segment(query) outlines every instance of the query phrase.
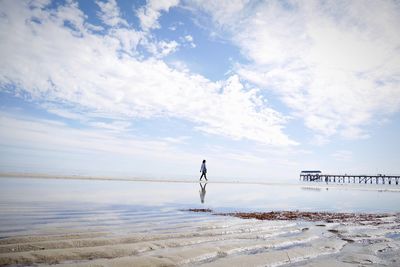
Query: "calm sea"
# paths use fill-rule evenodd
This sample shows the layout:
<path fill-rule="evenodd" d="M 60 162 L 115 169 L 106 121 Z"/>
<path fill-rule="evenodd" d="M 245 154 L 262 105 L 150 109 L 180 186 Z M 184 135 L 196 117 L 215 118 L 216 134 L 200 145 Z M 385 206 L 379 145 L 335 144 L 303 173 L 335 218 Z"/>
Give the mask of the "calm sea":
<path fill-rule="evenodd" d="M 39 179 L 0 178 L 0 237 L 20 233 L 30 232 L 40 225 L 61 225 L 67 222 L 70 228 L 75 224 L 79 225 L 81 221 L 95 225 L 107 226 L 110 222 L 116 225 L 140 219 L 145 223 L 162 217 L 167 218 L 171 217 L 171 223 L 177 220 L 193 219 L 193 216 L 200 216 L 195 214 L 181 211 L 188 208 L 208 208 L 218 212 L 229 211 L 261 211 L 284 210 L 318 211 L 357 212 L 380 213 L 385 212 L 400 212 L 400 192 L 388 192 L 384 190 L 358 190 L 346 185 L 336 188 L 314 187 L 310 184 L 265 185 L 261 184 L 215 183 L 202 184 L 196 183 L 120 181 L 98 180 Z M 394 185 L 385 187 L 381 189 L 400 188 Z M 214 217 L 218 216 L 201 214 L 201 220 L 204 216 Z M 371 187 L 359 185 L 360 188 L 370 189 Z"/>

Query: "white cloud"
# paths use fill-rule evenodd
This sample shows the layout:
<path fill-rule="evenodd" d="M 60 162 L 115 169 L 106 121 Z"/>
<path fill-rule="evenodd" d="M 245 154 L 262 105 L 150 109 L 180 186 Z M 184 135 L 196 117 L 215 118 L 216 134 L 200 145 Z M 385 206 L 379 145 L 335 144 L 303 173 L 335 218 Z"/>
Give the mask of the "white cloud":
<path fill-rule="evenodd" d="M 56 10 L 32 9 L 28 3 L 19 1 L 5 1 L 1 3 L 3 15 L 0 19 L 0 55 L 2 59 L 0 63 L 0 83 L 4 89 L 7 84 L 15 86 L 15 94 L 21 92 L 42 103 L 63 104 L 57 108 L 52 107 L 50 111 L 72 118 L 71 112 L 77 111 L 78 115 L 83 115 L 89 119 L 106 118 L 121 121 L 131 118 L 169 117 L 183 119 L 195 124 L 198 130 L 235 139 L 249 139 L 263 144 L 284 145 L 296 144 L 282 131 L 287 119 L 283 115 L 268 107 L 258 90 L 244 87 L 238 76 L 233 75 L 225 81 L 213 82 L 199 75 L 169 67 L 163 61 L 153 58 L 145 59 L 136 48 L 140 45 L 142 33 L 128 28 L 113 28 L 104 35 L 92 33 L 86 20 L 86 15 L 78 8 L 77 4 L 68 2 Z M 161 47 L 160 53 L 165 55 L 176 49 L 177 43 L 165 42 Z M 149 4 L 157 10 L 167 10 L 171 4 L 157 5 Z M 63 106 L 68 106 L 69 113 L 62 113 Z M 66 22 L 73 26 L 69 27 L 64 26 Z"/>
<path fill-rule="evenodd" d="M 173 53 L 178 50 L 179 46 L 179 44 L 175 41 L 167 41 L 161 40 L 163 41 L 153 42 L 149 41 L 149 39 L 147 39 L 142 41 L 142 43 L 149 53 L 150 53 L 157 58 L 161 58 Z"/>
<path fill-rule="evenodd" d="M 179 0 L 148 0 L 145 6 L 141 8 L 137 11 L 137 15 L 140 21 L 141 27 L 144 31 L 148 31 L 152 29 L 155 29 L 160 28 L 158 21 L 162 11 L 168 11 L 170 8 L 175 6 L 179 4 Z"/>
<path fill-rule="evenodd" d="M 109 123 L 101 122 L 93 122 L 89 123 L 89 125 L 95 128 L 98 128 L 108 130 L 115 132 L 124 132 L 132 126 L 132 123 L 125 121 L 113 121 Z"/>
<path fill-rule="evenodd" d="M 229 27 L 241 20 L 242 17 L 249 15 L 249 13 L 246 7 L 251 5 L 251 0 L 231 0 L 211 1 L 194 0 L 190 1 L 186 1 L 187 8 L 197 13 L 200 9 L 212 15 L 213 21 L 217 26 L 222 28 Z"/>
<path fill-rule="evenodd" d="M 176 41 L 166 42 L 167 41 L 162 41 L 158 43 L 158 44 L 160 51 L 161 55 L 165 56 L 176 51 L 179 45 Z"/>
<path fill-rule="evenodd" d="M 187 36 L 183 36 L 185 37 L 183 38 L 185 42 L 186 42 L 193 48 L 197 47 L 196 46 L 196 43 L 195 45 L 194 40 L 192 36 L 190 35 L 185 35 Z"/>
<path fill-rule="evenodd" d="M 181 71 L 179 72 L 184 72 L 189 73 L 189 67 L 187 66 L 185 62 L 178 60 L 173 60 L 175 61 L 170 61 L 169 64 L 175 68 L 175 69 Z"/>
<path fill-rule="evenodd" d="M 33 0 L 29 2 L 32 7 L 38 8 L 42 8 L 48 6 L 51 2 L 51 0 Z"/>
<path fill-rule="evenodd" d="M 109 173 L 115 177 L 118 173 L 132 176 L 159 177 L 177 178 L 178 173 L 183 178 L 196 177 L 200 161 L 205 157 L 209 164 L 209 170 L 213 179 L 224 178 L 230 181 L 238 179 L 252 180 L 270 178 L 275 180 L 279 178 L 287 180 L 296 175 L 300 167 L 299 160 L 299 151 L 290 147 L 278 147 L 274 148 L 254 145 L 255 150 L 221 146 L 215 147 L 203 144 L 199 146 L 187 136 L 178 136 L 162 138 L 141 138 L 132 133 L 127 133 L 94 127 L 77 127 L 54 121 L 16 115 L 14 114 L 0 113 L 0 127 L 7 130 L 0 133 L 0 152 L 9 156 L 0 159 L 0 171 L 32 172 L 55 172 L 63 174 L 105 175 Z"/>
<path fill-rule="evenodd" d="M 121 50 L 131 55 L 133 55 L 137 54 L 136 52 L 137 48 L 141 41 L 147 40 L 146 36 L 147 37 L 143 32 L 139 32 L 131 29 L 123 28 L 114 28 L 109 32 L 109 36 L 114 38 L 118 40 L 120 42 Z"/>
<path fill-rule="evenodd" d="M 121 132 L 116 128 L 128 126 L 117 123 L 108 126 L 99 124 L 87 127 L 73 127 L 58 121 L 41 119 L 0 112 L 0 128 L 8 131 L 0 131 L 0 149 L 3 154 L 7 153 L 8 157 L 0 159 L 0 170 L 5 171 L 11 166 L 15 166 L 17 172 L 32 171 L 40 172 L 57 171 L 65 175 L 77 173 L 102 175 L 106 172 L 113 174 L 123 173 L 131 175 L 149 174 L 153 176 L 163 177 L 162 174 L 171 175 L 175 169 L 170 167 L 183 163 L 191 166 L 199 161 L 198 156 L 177 149 L 172 142 L 165 140 L 152 140 Z M 183 170 L 175 170 L 175 174 L 190 173 L 190 167 Z"/>
<path fill-rule="evenodd" d="M 114 27 L 120 25 L 128 26 L 126 25 L 128 25 L 127 21 L 121 18 L 120 10 L 117 4 L 116 0 L 108 0 L 104 1 L 100 0 L 95 2 L 100 8 L 100 12 L 98 12 L 98 15 L 101 20 L 107 25 Z"/>
<path fill-rule="evenodd" d="M 198 119 L 206 123 L 197 128 L 203 131 L 214 134 L 225 135 L 238 140 L 243 138 L 246 135 L 248 139 L 257 141 L 261 143 L 281 145 L 290 144 L 297 144 L 282 134 L 282 125 L 286 122 L 286 118 L 281 115 L 272 109 L 266 107 L 262 97 L 258 96 L 258 90 L 254 89 L 246 91 L 237 76 L 231 76 L 227 81 L 222 84 L 222 93 L 213 99 L 203 99 L 202 97 L 197 101 L 204 101 L 206 105 L 199 109 L 197 113 Z M 197 99 L 193 99 L 191 103 L 194 103 Z"/>
<path fill-rule="evenodd" d="M 291 158 L 299 153 L 290 152 L 290 147 L 266 149 L 261 152 L 254 153 L 232 148 L 199 146 L 192 153 L 181 146 L 187 146 L 191 139 L 187 136 L 179 136 L 160 138 L 147 138 L 139 137 L 132 133 L 125 133 L 117 130 L 94 126 L 78 127 L 57 121 L 5 112 L 0 112 L 0 128 L 8 131 L 0 131 L 0 152 L 9 156 L 0 158 L 0 171 L 6 171 L 50 173 L 92 175 L 104 176 L 109 174 L 115 177 L 119 175 L 138 177 L 176 178 L 181 177 L 185 179 L 197 177 L 198 169 L 203 158 L 198 155 L 204 155 L 209 163 L 208 167 L 213 179 L 224 178 L 229 180 L 242 178 L 251 179 L 263 179 L 267 177 L 290 179 L 285 172 L 289 170 L 297 175 L 298 161 Z"/>
<path fill-rule="evenodd" d="M 400 110 L 400 36 L 397 31 L 400 25 L 399 6 L 395 1 L 378 2 L 374 1 L 314 1 L 292 2 L 269 1 L 265 2 L 231 1 L 219 1 L 211 3 L 200 1 L 196 4 L 211 15 L 215 26 L 239 47 L 243 53 L 252 63 L 236 66 L 240 77 L 277 94 L 286 105 L 292 109 L 297 117 L 304 119 L 305 125 L 319 135 L 327 137 L 338 134 L 346 138 L 368 138 L 365 126 Z"/>
<path fill-rule="evenodd" d="M 68 110 L 60 108 L 59 108 L 55 105 L 50 105 L 44 104 L 44 107 L 48 112 L 56 115 L 63 118 L 72 119 L 72 120 L 86 122 L 87 120 L 87 119 L 84 115 L 80 114 L 77 112 L 72 112 Z"/>

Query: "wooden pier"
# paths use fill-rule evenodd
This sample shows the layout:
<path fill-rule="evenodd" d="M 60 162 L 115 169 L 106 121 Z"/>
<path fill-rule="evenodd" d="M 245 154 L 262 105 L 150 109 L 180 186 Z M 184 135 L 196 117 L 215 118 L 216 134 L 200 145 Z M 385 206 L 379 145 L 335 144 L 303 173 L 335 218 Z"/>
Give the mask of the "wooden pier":
<path fill-rule="evenodd" d="M 300 174 L 300 181 L 315 182 L 338 183 L 343 183 L 374 184 L 380 184 L 399 185 L 400 176 L 392 175 L 380 175 L 382 174 L 374 175 L 350 175 L 346 174 L 342 175 L 328 174 L 323 174 L 319 171 L 302 171 Z"/>

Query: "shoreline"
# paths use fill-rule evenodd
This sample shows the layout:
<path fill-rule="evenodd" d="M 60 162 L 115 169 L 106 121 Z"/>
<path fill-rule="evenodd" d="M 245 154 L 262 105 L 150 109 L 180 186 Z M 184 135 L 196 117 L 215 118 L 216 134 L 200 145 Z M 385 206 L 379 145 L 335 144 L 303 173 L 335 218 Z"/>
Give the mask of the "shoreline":
<path fill-rule="evenodd" d="M 233 180 L 229 181 L 219 180 L 208 180 L 206 183 L 219 184 L 241 184 L 273 186 L 285 186 L 300 187 L 305 190 L 320 190 L 324 189 L 327 190 L 331 189 L 348 190 L 373 191 L 386 192 L 400 192 L 400 185 L 396 185 L 354 184 L 338 184 L 334 183 L 326 184 L 321 182 L 319 183 L 302 183 L 296 180 L 297 183 L 283 182 L 274 182 L 252 181 L 243 181 Z M 100 176 L 69 175 L 58 175 L 34 173 L 0 173 L 0 179 L 5 178 L 28 179 L 39 179 L 82 180 L 105 181 L 115 181 L 138 182 L 165 183 L 205 183 L 204 181 L 200 181 L 196 179 L 192 180 L 183 179 L 155 178 L 124 177 Z"/>
<path fill-rule="evenodd" d="M 280 206 L 281 211 L 261 212 L 240 212 L 240 206 L 234 205 L 236 212 L 230 212 L 211 205 L 199 205 L 198 195 L 195 202 L 188 198 L 179 199 L 178 206 L 166 194 L 162 196 L 163 203 L 168 199 L 166 205 L 153 205 L 148 203 L 159 191 L 149 190 L 155 188 L 171 187 L 172 191 L 182 188 L 189 189 L 188 195 L 192 196 L 192 189 L 199 190 L 197 181 L 184 181 L 191 184 L 184 184 L 180 181 L 139 180 L 145 184 L 110 183 L 76 182 L 49 180 L 19 180 L 10 177 L 2 179 L 5 185 L 9 182 L 17 187 L 28 184 L 36 195 L 43 195 L 44 202 L 34 202 L 35 198 L 29 197 L 29 202 L 19 202 L 6 193 L 0 208 L 2 219 L 0 230 L 0 266 L 28 266 L 45 265 L 78 267 L 95 266 L 159 266 L 192 266 L 213 267 L 248 266 L 298 266 L 304 264 L 315 267 L 358 266 L 370 264 L 382 266 L 400 266 L 400 213 L 396 205 L 393 212 L 371 212 L 359 213 L 298 211 L 305 206 L 297 206 L 297 211 L 289 211 L 291 206 Z M 61 199 L 47 198 L 46 191 L 36 190 L 49 184 L 49 188 L 67 195 L 67 200 L 80 199 L 79 205 L 71 205 Z M 89 206 L 81 194 L 92 187 L 96 199 L 102 198 L 107 200 L 99 205 Z M 253 194 L 249 189 L 263 186 L 228 186 L 229 182 L 225 182 L 226 186 L 215 186 L 216 194 L 227 188 Z M 282 189 L 308 195 L 303 190 L 317 190 L 297 184 L 293 184 Z M 108 192 L 122 187 L 136 188 L 124 196 L 124 190 L 117 191 L 118 197 L 116 203 Z M 266 186 L 260 190 L 262 194 L 282 190 L 277 187 Z M 399 195 L 375 193 L 371 195 L 389 195 L 391 200 L 398 200 Z M 24 177 L 34 179 L 55 179 L 50 176 Z M 340 198 L 347 193 L 358 195 L 353 192 L 335 191 Z M 143 187 L 148 189 L 144 197 L 139 195 Z M 18 201 L 19 195 L 29 191 L 14 191 Z M 84 190 L 69 192 L 71 188 L 80 188 Z M 260 210 L 271 211 L 264 204 Z M 202 209 L 181 210 L 185 207 Z M 147 204 L 142 205 L 139 199 L 144 199 Z M 2 192 L 8 192 L 9 187 L 5 186 Z M 63 175 L 57 179 L 69 179 Z M 54 200 L 62 200 L 53 206 Z M 253 207 L 251 203 L 241 207 Z M 60 191 L 60 186 L 68 185 Z M 87 180 L 94 180 L 89 177 L 83 177 Z M 148 182 L 160 182 L 155 185 Z M 176 182 L 169 185 L 164 182 Z M 324 193 L 326 189 L 317 189 Z M 83 179 L 76 176 L 72 179 Z"/>
<path fill-rule="evenodd" d="M 118 230 L 122 225 L 117 225 L 98 228 L 98 219 L 93 226 L 91 219 L 79 224 L 79 228 L 65 228 L 64 222 L 43 225 L 30 234 L 6 236 L 0 240 L 0 266 L 19 266 L 44 265 L 77 267 L 96 266 L 155 266 L 159 267 L 170 266 L 202 266 L 207 267 L 252 266 L 312 266 L 317 267 L 362 266 L 366 265 L 383 266 L 399 266 L 400 260 L 400 221 L 399 214 L 378 218 L 382 223 L 370 223 L 369 218 L 365 217 L 365 223 L 355 224 L 348 221 L 322 223 L 317 221 L 285 220 L 274 219 L 268 220 L 261 219 L 251 220 L 220 216 L 204 217 L 200 221 L 198 216 L 190 216 L 189 220 L 180 220 L 178 211 L 174 216 L 174 225 L 165 231 L 160 226 L 171 220 L 161 215 L 155 223 L 142 223 L 142 219 L 148 219 L 147 214 L 136 213 L 129 215 L 137 220 L 124 225 L 123 230 Z M 87 219 L 94 218 L 99 219 L 98 215 L 88 215 Z M 347 214 L 349 220 L 354 214 Z M 199 212 L 209 212 L 205 209 Z"/>

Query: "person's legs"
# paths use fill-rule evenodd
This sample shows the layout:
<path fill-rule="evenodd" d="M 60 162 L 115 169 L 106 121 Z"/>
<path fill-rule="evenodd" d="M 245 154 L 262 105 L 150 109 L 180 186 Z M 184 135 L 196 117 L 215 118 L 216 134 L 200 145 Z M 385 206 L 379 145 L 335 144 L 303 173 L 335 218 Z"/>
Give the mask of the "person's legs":
<path fill-rule="evenodd" d="M 202 172 L 201 177 L 200 175 L 200 180 L 202 180 L 203 175 L 204 177 L 208 182 L 208 179 L 206 177 L 206 172 Z"/>

